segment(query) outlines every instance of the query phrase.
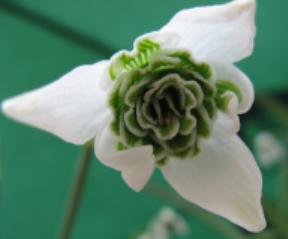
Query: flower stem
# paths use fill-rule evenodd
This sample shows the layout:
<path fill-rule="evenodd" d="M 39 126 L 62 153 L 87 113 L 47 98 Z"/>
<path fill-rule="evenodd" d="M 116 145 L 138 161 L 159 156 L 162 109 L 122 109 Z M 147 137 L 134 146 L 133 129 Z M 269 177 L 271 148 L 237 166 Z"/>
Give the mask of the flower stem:
<path fill-rule="evenodd" d="M 288 123 L 288 111 L 287 107 L 278 101 L 271 97 L 267 96 L 257 96 L 255 100 L 256 104 L 262 108 L 268 110 L 268 112 L 271 112 L 275 114 L 286 124 Z"/>
<path fill-rule="evenodd" d="M 263 203 L 264 205 L 264 209 L 266 214 L 269 219 L 270 223 L 275 227 L 275 229 L 285 237 L 283 238 L 288 238 L 288 237 L 287 218 L 280 212 L 277 209 L 270 200 L 267 199 L 269 198 L 265 198 Z"/>
<path fill-rule="evenodd" d="M 90 161 L 90 157 L 92 153 L 92 148 L 93 150 L 92 144 L 88 143 L 84 147 L 83 151 L 75 177 L 74 181 L 72 186 L 67 209 L 66 213 L 65 213 L 63 222 L 58 239 L 68 239 L 70 236 L 72 231 L 80 201 L 81 197 L 81 195 L 87 174 L 89 166 Z"/>

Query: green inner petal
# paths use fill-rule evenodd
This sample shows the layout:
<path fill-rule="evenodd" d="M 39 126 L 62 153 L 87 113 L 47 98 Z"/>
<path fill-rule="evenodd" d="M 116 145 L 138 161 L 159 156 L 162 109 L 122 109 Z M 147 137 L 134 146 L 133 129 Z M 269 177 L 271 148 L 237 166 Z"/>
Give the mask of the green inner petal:
<path fill-rule="evenodd" d="M 227 80 L 217 80 L 216 83 L 217 95 L 219 96 L 228 91 L 231 91 L 236 94 L 237 97 L 240 102 L 242 101 L 243 97 L 242 93 L 240 89 L 234 82 Z"/>
<path fill-rule="evenodd" d="M 144 67 L 148 64 L 150 57 L 152 54 L 160 49 L 160 45 L 158 43 L 154 42 L 149 39 L 143 39 L 137 43 L 136 49 L 136 53 L 132 55 L 127 52 L 123 51 L 117 58 L 113 60 L 111 64 L 109 69 L 110 77 L 114 80 L 116 79 L 123 70 L 129 71 L 135 69 Z"/>
<path fill-rule="evenodd" d="M 155 125 L 157 124 L 156 115 L 152 113 L 154 112 L 151 106 L 151 103 L 149 102 L 145 102 L 142 104 L 140 109 L 145 120 L 151 124 Z"/>
<path fill-rule="evenodd" d="M 198 134 L 204 137 L 209 137 L 211 133 L 211 123 L 212 123 L 208 113 L 205 107 L 203 106 L 199 106 L 194 112 L 195 117 L 196 115 L 197 121 L 197 128 Z"/>
<path fill-rule="evenodd" d="M 169 146 L 173 149 L 173 152 L 177 154 L 178 153 L 185 151 L 193 146 L 197 138 L 197 132 L 195 131 L 194 130 L 191 134 L 187 135 L 177 135 L 173 140 L 169 141 L 168 142 Z"/>
<path fill-rule="evenodd" d="M 130 132 L 136 136 L 141 137 L 143 137 L 147 135 L 147 131 L 143 130 L 139 125 L 136 117 L 136 113 L 135 109 L 131 108 L 125 113 L 124 117 L 124 121 L 127 128 Z"/>
<path fill-rule="evenodd" d="M 112 92 L 110 96 L 109 103 L 112 109 L 114 116 L 111 127 L 112 127 L 112 131 L 117 135 L 121 134 L 120 133 L 120 129 L 119 127 L 120 123 L 120 119 L 122 116 L 123 112 L 125 112 L 125 107 L 126 109 L 125 103 L 123 97 L 121 97 L 119 87 L 119 83 Z"/>
<path fill-rule="evenodd" d="M 177 117 L 176 117 L 172 115 L 169 118 L 169 122 L 165 122 L 167 123 L 163 125 L 152 126 L 152 129 L 156 136 L 158 138 L 161 140 L 167 140 L 171 139 L 176 136 L 178 132 L 180 127 L 180 123 Z"/>
<path fill-rule="evenodd" d="M 146 78 L 136 84 L 133 85 L 128 89 L 126 94 L 125 95 L 125 102 L 128 106 L 133 107 L 135 107 L 136 103 L 141 96 L 145 93 L 146 87 L 150 81 L 150 80 Z"/>
<path fill-rule="evenodd" d="M 191 133 L 196 126 L 197 122 L 196 118 L 192 115 L 190 110 L 186 110 L 186 111 L 185 115 L 181 118 L 180 122 L 180 126 L 179 133 L 182 135 L 187 135 Z"/>
<path fill-rule="evenodd" d="M 121 117 L 120 122 L 120 138 L 122 143 L 127 147 L 133 147 L 141 145 L 143 141 L 137 136 L 131 133 L 128 129 L 125 123 L 124 118 L 125 117 Z"/>
<path fill-rule="evenodd" d="M 151 122 L 148 121 L 144 115 L 142 109 L 142 103 L 139 99 L 136 105 L 136 117 L 137 121 L 141 128 L 146 129 L 146 130 L 151 129 L 152 125 L 151 127 Z"/>
<path fill-rule="evenodd" d="M 188 109 L 192 109 L 196 107 L 197 106 L 197 102 L 196 98 L 192 92 L 186 89 L 184 90 L 185 94 L 185 108 Z"/>
<path fill-rule="evenodd" d="M 216 99 L 216 103 L 218 108 L 225 112 L 227 112 L 230 101 L 233 97 L 237 97 L 233 92 L 229 91 L 228 91 L 224 93 Z"/>
<path fill-rule="evenodd" d="M 203 104 L 207 111 L 210 118 L 212 119 L 216 117 L 217 111 L 217 107 L 214 99 L 208 98 L 206 98 L 203 103 Z"/>
<path fill-rule="evenodd" d="M 178 110 L 177 104 L 178 106 L 179 102 L 178 104 L 177 100 L 175 100 L 175 97 L 174 97 L 170 94 L 166 94 L 165 96 L 165 100 L 166 100 L 169 107 L 177 117 L 181 118 L 182 116 L 181 112 L 182 111 L 178 111 L 181 110 L 181 109 Z"/>
<path fill-rule="evenodd" d="M 202 104 L 204 98 L 204 94 L 202 90 L 200 84 L 195 81 L 188 81 L 184 82 L 184 84 L 186 88 L 187 89 L 191 91 L 196 98 L 197 100 L 197 104 L 198 106 Z"/>
<path fill-rule="evenodd" d="M 192 60 L 190 55 L 188 52 L 184 51 L 178 51 L 171 54 L 169 55 L 173 57 L 178 57 L 181 61 L 181 66 L 180 68 L 188 69 L 198 73 L 203 77 L 206 79 L 210 79 L 212 72 L 211 74 L 211 70 L 208 64 L 204 63 L 197 63 L 193 60 Z"/>

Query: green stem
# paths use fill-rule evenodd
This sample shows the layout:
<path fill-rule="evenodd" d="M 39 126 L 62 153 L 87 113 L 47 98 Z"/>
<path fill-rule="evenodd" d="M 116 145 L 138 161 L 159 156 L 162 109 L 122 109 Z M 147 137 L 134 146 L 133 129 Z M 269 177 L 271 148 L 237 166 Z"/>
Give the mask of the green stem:
<path fill-rule="evenodd" d="M 207 212 L 200 208 L 192 204 L 185 201 L 178 197 L 173 193 L 170 192 L 162 187 L 162 186 L 154 184 L 151 183 L 146 189 L 146 192 L 155 196 L 166 202 L 170 203 L 176 207 L 180 210 L 185 213 L 189 212 L 188 213 L 196 217 L 211 227 L 215 229 L 225 236 L 230 239 L 245 239 L 246 237 L 235 227 L 223 221 L 216 216 Z"/>
<path fill-rule="evenodd" d="M 264 207 L 264 209 L 266 213 L 267 217 L 272 225 L 273 225 L 275 229 L 285 236 L 285 238 L 288 238 L 288 234 L 287 219 L 282 213 L 278 211 L 270 201 L 266 198 L 264 198 L 264 203 L 263 201 Z"/>
<path fill-rule="evenodd" d="M 278 115 L 286 125 L 288 122 L 288 110 L 286 106 L 271 97 L 267 96 L 257 96 L 255 101 L 257 105 L 264 109 L 266 109 L 270 111 L 268 112 L 272 112 Z"/>
<path fill-rule="evenodd" d="M 287 213 L 287 209 L 288 191 L 288 161 L 286 161 L 286 157 L 279 165 L 279 169 L 277 185 L 278 185 L 278 190 L 277 194 L 278 194 L 276 205 L 277 206 L 277 210 L 282 212 L 283 214 L 288 216 L 286 213 Z"/>
<path fill-rule="evenodd" d="M 76 175 L 72 186 L 71 193 L 69 197 L 69 201 L 66 213 L 65 214 L 63 224 L 61 228 L 60 233 L 58 238 L 61 239 L 68 239 L 70 236 L 72 231 L 80 201 L 81 197 L 81 195 L 89 167 L 90 157 L 92 153 L 92 149 L 93 149 L 92 145 L 88 143 L 84 147 L 81 159 L 80 160 Z"/>

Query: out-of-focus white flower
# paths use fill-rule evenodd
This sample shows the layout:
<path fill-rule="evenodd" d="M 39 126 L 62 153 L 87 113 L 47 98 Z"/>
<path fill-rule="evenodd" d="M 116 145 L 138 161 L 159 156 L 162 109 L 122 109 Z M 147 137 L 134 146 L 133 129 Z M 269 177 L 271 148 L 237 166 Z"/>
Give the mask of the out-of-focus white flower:
<path fill-rule="evenodd" d="M 270 167 L 281 161 L 285 159 L 285 154 L 286 154 L 284 146 L 281 141 L 276 138 L 272 133 L 268 132 L 265 131 L 258 134 L 255 138 L 255 147 L 256 153 L 260 163 L 263 167 Z"/>
<path fill-rule="evenodd" d="M 188 233 L 188 226 L 184 218 L 173 210 L 173 209 L 169 207 L 166 207 L 162 209 L 161 210 L 157 216 L 152 222 L 144 233 L 139 236 L 138 239 L 169 239 L 174 234 L 180 235 L 184 235 Z"/>
<path fill-rule="evenodd" d="M 50 132 L 71 143 L 83 144 L 95 138 L 95 152 L 98 159 L 104 164 L 121 172 L 123 178 L 130 187 L 136 191 L 142 190 L 157 165 L 169 183 L 182 197 L 253 232 L 261 231 L 266 225 L 261 204 L 262 186 L 262 178 L 253 156 L 237 134 L 240 126 L 238 115 L 249 110 L 254 100 L 253 86 L 249 78 L 233 64 L 252 54 L 255 34 L 255 0 L 237 0 L 226 4 L 181 10 L 161 29 L 138 38 L 135 42 L 133 52 L 120 51 L 109 60 L 102 61 L 92 65 L 80 66 L 53 83 L 41 88 L 7 100 L 3 104 L 3 111 L 10 117 L 16 120 Z"/>

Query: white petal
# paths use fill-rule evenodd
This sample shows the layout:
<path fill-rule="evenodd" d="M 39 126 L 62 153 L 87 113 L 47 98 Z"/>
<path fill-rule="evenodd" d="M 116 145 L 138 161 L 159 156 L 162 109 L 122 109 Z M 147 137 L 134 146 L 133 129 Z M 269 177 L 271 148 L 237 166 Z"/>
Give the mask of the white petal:
<path fill-rule="evenodd" d="M 252 52 L 254 44 L 255 31 L 255 14 L 256 0 L 237 0 L 227 4 L 195 8 L 183 10 L 177 13 L 161 30 L 174 32 L 178 33 L 181 37 L 180 47 L 189 48 L 196 58 L 201 60 L 208 59 L 219 59 L 231 62 L 236 62 L 250 55 Z"/>
<path fill-rule="evenodd" d="M 212 138 L 202 141 L 200 147 L 201 153 L 194 158 L 182 160 L 172 158 L 162 167 L 162 171 L 165 177 L 178 193 L 188 200 L 218 215 L 222 216 L 252 232 L 257 232 L 263 230 L 266 224 L 261 203 L 262 179 L 261 174 L 252 155 L 248 149 L 238 136 L 235 135 L 227 138 Z"/>
<path fill-rule="evenodd" d="M 102 61 L 93 65 L 89 65 L 81 66 L 68 73 L 56 81 L 41 88 L 35 90 L 12 98 L 5 101 L 2 105 L 2 109 L 6 115 L 18 121 L 44 130 L 54 134 L 66 141 L 76 144 L 83 144 L 92 138 L 96 135 L 97 127 L 101 121 L 107 117 L 108 111 L 106 101 L 107 97 L 107 93 L 100 89 L 99 84 L 99 79 L 104 67 L 108 64 L 108 61 Z"/>
<path fill-rule="evenodd" d="M 240 129 L 240 123 L 239 118 L 237 114 L 232 115 L 232 116 L 224 112 L 219 111 L 217 114 L 217 118 L 216 118 L 214 123 L 213 124 L 213 133 L 218 135 L 221 136 L 229 136 L 233 135 L 239 131 Z"/>
<path fill-rule="evenodd" d="M 95 153 L 97 157 L 103 164 L 116 170 L 121 171 L 122 177 L 127 184 L 135 191 L 140 191 L 146 184 L 150 178 L 153 172 L 155 159 L 153 154 L 153 150 L 152 146 L 148 145 L 144 146 L 136 147 L 126 150 L 117 151 L 117 139 L 110 129 L 110 124 L 109 124 L 97 135 L 95 143 Z"/>
<path fill-rule="evenodd" d="M 237 112 L 241 114 L 247 112 L 251 107 L 254 101 L 255 97 L 254 88 L 252 83 L 248 77 L 240 70 L 237 67 L 230 63 L 226 63 L 217 61 L 218 62 L 213 62 L 209 63 L 213 66 L 214 74 L 213 79 L 214 77 L 216 81 L 219 80 L 228 80 L 232 82 L 237 85 L 240 90 L 242 94 L 242 99 L 239 103 L 239 106 Z"/>

